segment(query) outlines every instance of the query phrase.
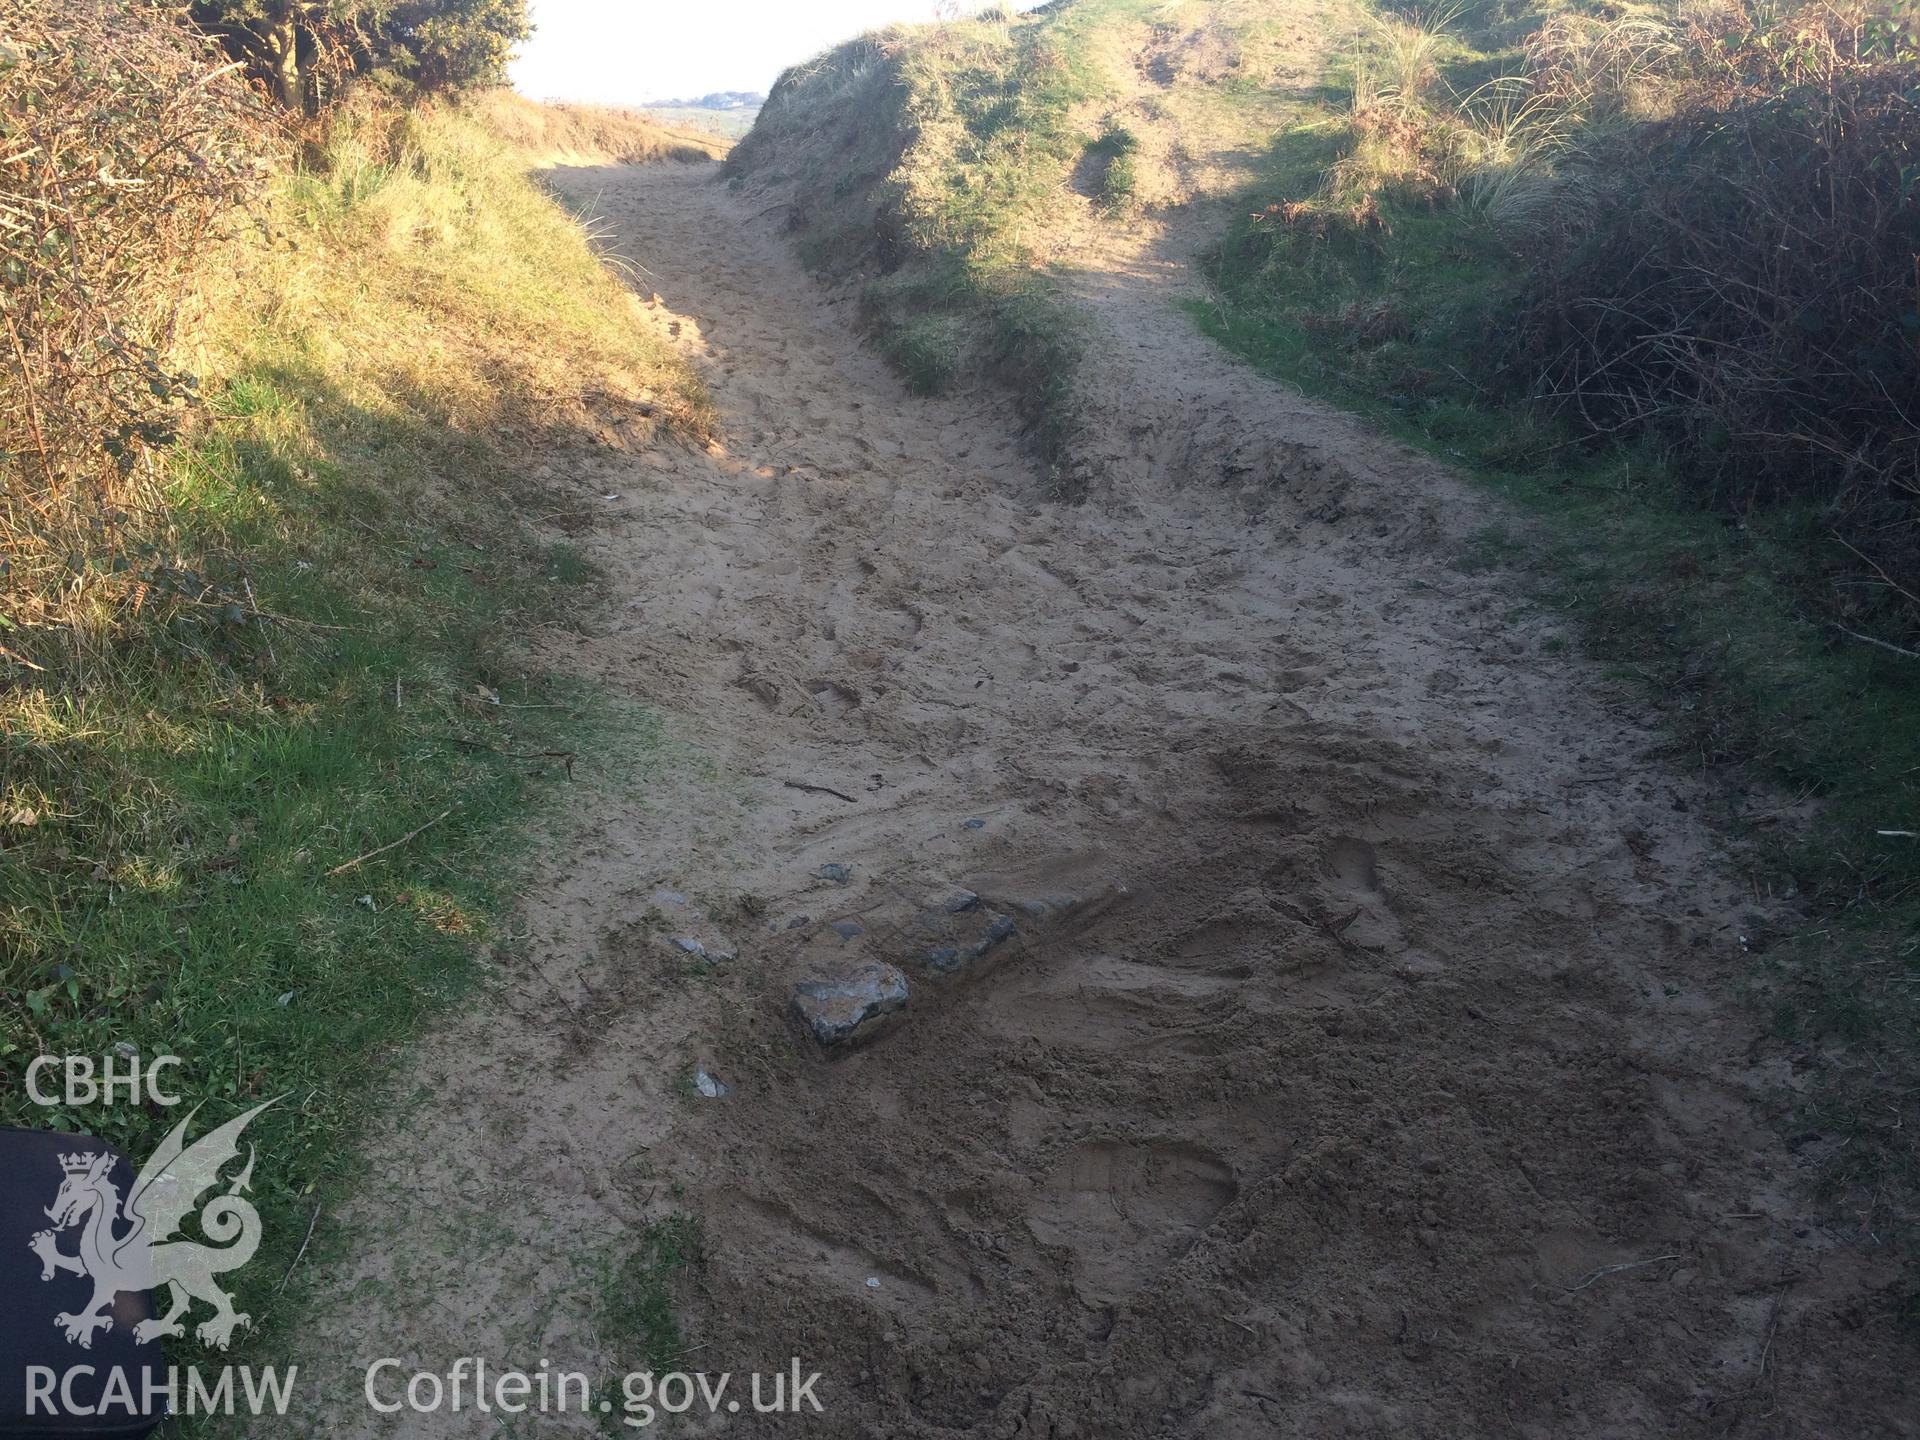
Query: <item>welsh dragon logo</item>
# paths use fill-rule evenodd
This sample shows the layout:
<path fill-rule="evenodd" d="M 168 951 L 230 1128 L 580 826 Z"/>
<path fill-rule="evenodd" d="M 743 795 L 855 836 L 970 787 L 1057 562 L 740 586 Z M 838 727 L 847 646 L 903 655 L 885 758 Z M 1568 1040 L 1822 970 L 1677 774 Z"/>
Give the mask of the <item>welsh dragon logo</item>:
<path fill-rule="evenodd" d="M 183 1139 L 197 1109 L 173 1129 L 141 1170 L 124 1201 L 112 1177 L 113 1157 L 109 1152 L 61 1154 L 62 1182 L 52 1206 L 44 1210 L 54 1227 L 34 1234 L 29 1247 L 41 1258 L 43 1282 L 67 1272 L 92 1281 L 92 1300 L 79 1311 L 55 1316 L 68 1341 L 90 1350 L 95 1332 L 113 1328 L 112 1308 L 118 1294 L 169 1288 L 171 1309 L 163 1316 L 142 1321 L 133 1330 L 137 1342 L 184 1335 L 182 1318 L 196 1298 L 212 1306 L 215 1313 L 195 1327 L 199 1340 L 225 1350 L 236 1328 L 250 1325 L 250 1315 L 235 1312 L 231 1297 L 213 1278 L 247 1264 L 257 1250 L 262 1226 L 255 1207 L 246 1198 L 255 1157 L 250 1144 L 245 1168 L 199 1211 L 200 1228 L 212 1245 L 177 1237 L 201 1194 L 218 1182 L 221 1169 L 239 1155 L 241 1133 L 271 1099 L 187 1146 Z M 62 1234 L 78 1229 L 78 1250 L 69 1254 L 58 1247 Z"/>

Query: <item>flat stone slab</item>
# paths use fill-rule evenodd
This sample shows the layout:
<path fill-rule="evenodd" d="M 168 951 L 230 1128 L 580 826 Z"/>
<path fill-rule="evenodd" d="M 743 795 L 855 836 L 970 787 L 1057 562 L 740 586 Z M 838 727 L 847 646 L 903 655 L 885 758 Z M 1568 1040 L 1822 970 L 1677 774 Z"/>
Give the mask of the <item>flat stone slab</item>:
<path fill-rule="evenodd" d="M 914 963 L 943 974 L 953 973 L 979 960 L 1017 932 L 1013 919 L 986 906 L 975 892 L 962 890 L 928 905 L 910 921 L 907 933 L 915 947 L 908 958 Z"/>
<path fill-rule="evenodd" d="M 907 977 L 897 966 L 873 962 L 838 976 L 803 981 L 793 987 L 791 1008 L 822 1046 L 846 1046 L 863 1040 L 882 1027 L 888 1017 L 907 1008 L 909 989 Z"/>

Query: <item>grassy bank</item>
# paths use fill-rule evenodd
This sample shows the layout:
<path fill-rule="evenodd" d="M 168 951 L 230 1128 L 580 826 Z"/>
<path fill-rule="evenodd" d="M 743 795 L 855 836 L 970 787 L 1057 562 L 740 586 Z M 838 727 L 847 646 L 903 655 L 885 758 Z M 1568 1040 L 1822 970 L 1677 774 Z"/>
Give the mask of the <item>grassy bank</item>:
<path fill-rule="evenodd" d="M 1858 475 L 1823 485 L 1816 465 L 1764 484 L 1709 395 L 1663 414 L 1661 395 L 1635 402 L 1631 416 L 1551 402 L 1560 384 L 1516 343 L 1548 290 L 1576 282 L 1623 247 L 1609 232 L 1588 252 L 1554 224 L 1607 229 L 1607 205 L 1580 208 L 1595 157 L 1644 166 L 1691 123 L 1707 132 L 1748 95 L 1701 94 L 1681 36 L 1659 51 L 1650 22 L 1591 19 L 1577 10 L 1485 11 L 1437 24 L 1387 12 L 1341 55 L 1324 93 L 1276 135 L 1263 174 L 1209 265 L 1216 300 L 1193 308 L 1198 324 L 1259 366 L 1465 468 L 1511 500 L 1529 525 L 1489 535 L 1472 563 L 1501 563 L 1531 576 L 1543 601 L 1581 618 L 1586 648 L 1660 701 L 1672 724 L 1679 762 L 1722 772 L 1735 792 L 1734 822 L 1760 849 L 1755 893 L 1790 898 L 1805 919 L 1794 934 L 1753 936 L 1755 993 L 1778 1051 L 1814 1083 L 1778 1097 L 1782 1119 L 1817 1158 L 1838 1210 L 1883 1239 L 1920 1216 L 1920 841 L 1920 658 L 1912 654 L 1913 597 L 1890 570 L 1909 549 L 1896 486 L 1883 498 Z M 1588 86 L 1615 85 L 1614 101 L 1552 99 L 1572 35 Z M 1710 64 L 1732 69 L 1744 39 L 1719 39 Z M 1769 443 L 1790 458 L 1799 440 L 1784 433 Z"/>
<path fill-rule="evenodd" d="M 157 454 L 142 538 L 71 582 L 102 589 L 101 622 L 15 627 L 0 712 L 0 1054 L 11 1077 L 36 1053 L 181 1055 L 177 1087 L 210 1124 L 266 1097 L 284 1097 L 249 1131 L 262 1156 L 252 1182 L 267 1227 L 263 1257 L 245 1270 L 238 1305 L 262 1320 L 316 1208 L 339 1182 L 371 1075 L 428 1014 L 470 984 L 511 900 L 515 856 L 575 780 L 603 772 L 616 739 L 623 766 L 651 745 L 649 723 L 541 673 L 515 651 L 532 625 L 565 625 L 594 600 L 595 577 L 565 536 L 590 524 L 593 498 L 535 474 L 593 445 L 641 446 L 705 433 L 710 415 L 695 378 L 651 338 L 578 224 L 528 178 L 529 152 L 503 139 L 491 104 L 336 112 L 218 253 L 197 267 L 179 349 L 208 399 L 179 442 Z M 182 1113 L 129 1107 L 41 1110 L 13 1084 L 0 1099 L 0 1120 L 95 1132 L 143 1156 Z M 582 148 L 579 117 L 564 117 L 570 147 Z"/>
<path fill-rule="evenodd" d="M 1462 564 L 1505 568 L 1524 576 L 1540 602 L 1578 618 L 1583 647 L 1660 707 L 1670 727 L 1674 763 L 1719 775 L 1729 788 L 1732 827 L 1756 848 L 1755 899 L 1784 899 L 1805 918 L 1793 933 L 1755 936 L 1754 995 L 1774 1045 L 1816 1083 L 1775 1097 L 1783 1123 L 1826 1154 L 1829 1192 L 1882 1236 L 1912 1226 L 1920 1193 L 1920 987 L 1920 848 L 1907 833 L 1920 827 L 1920 663 L 1830 618 L 1842 586 L 1878 583 L 1868 566 L 1845 573 L 1845 555 L 1815 507 L 1753 508 L 1733 518 L 1705 511 L 1656 449 L 1620 446 L 1596 451 L 1526 407 L 1493 404 L 1457 366 L 1460 331 L 1511 282 L 1496 253 L 1474 264 L 1474 237 L 1442 234 L 1394 269 L 1395 282 L 1357 283 L 1351 271 L 1302 266 L 1282 294 L 1237 272 L 1229 254 L 1216 271 L 1219 302 L 1192 307 L 1200 326 L 1274 376 L 1372 419 L 1384 429 L 1459 466 L 1514 504 L 1516 524 L 1491 530 Z M 1392 250 L 1414 245 L 1431 223 L 1395 227 Z M 1302 151 L 1321 150 L 1323 135 L 1300 135 Z"/>
<path fill-rule="evenodd" d="M 1275 85 L 1302 45 L 1300 15 L 1269 0 L 1077 0 L 1020 14 L 994 5 L 965 20 L 886 29 L 850 42 L 784 74 L 727 165 L 734 178 L 782 197 L 799 250 L 820 272 L 859 287 L 863 318 L 879 347 L 915 390 L 929 395 L 983 374 L 1010 388 L 1041 458 L 1057 465 L 1071 452 L 1076 423 L 1069 395 L 1083 337 L 1048 268 L 1061 239 L 1100 215 L 1112 220 L 1187 198 L 1183 176 L 1193 155 L 1256 145 L 1289 103 Z"/>
<path fill-rule="evenodd" d="M 883 352 L 917 392 L 932 394 L 980 374 L 1010 386 L 1042 458 L 1059 462 L 1070 444 L 1073 421 L 1065 398 L 1081 341 L 1072 315 L 1036 262 L 1047 227 L 1057 219 L 1057 195 L 1102 133 L 1088 130 L 1087 114 L 1122 93 L 1111 37 L 1151 9 L 1145 0 L 1109 0 L 1023 16 L 996 7 L 950 23 L 894 27 L 846 44 L 784 74 L 728 163 L 729 174 L 788 197 L 789 223 L 804 257 L 827 276 L 860 284 L 863 319 Z M 1106 160 L 1117 158 L 1124 144 L 1108 134 Z"/>
<path fill-rule="evenodd" d="M 1100 82 L 1044 25 L 995 10 L 970 21 L 894 28 L 848 43 L 780 77 L 750 132 L 727 160 L 730 175 L 770 186 L 790 198 L 790 225 L 808 262 L 835 279 L 861 281 L 862 320 L 914 390 L 930 395 L 974 374 L 990 373 L 1014 388 L 1042 455 L 1059 459 L 1069 438 L 1063 389 L 1078 343 L 1069 314 L 1035 272 L 1023 231 L 1043 218 L 1049 187 L 1072 162 L 1077 147 L 1068 115 Z"/>

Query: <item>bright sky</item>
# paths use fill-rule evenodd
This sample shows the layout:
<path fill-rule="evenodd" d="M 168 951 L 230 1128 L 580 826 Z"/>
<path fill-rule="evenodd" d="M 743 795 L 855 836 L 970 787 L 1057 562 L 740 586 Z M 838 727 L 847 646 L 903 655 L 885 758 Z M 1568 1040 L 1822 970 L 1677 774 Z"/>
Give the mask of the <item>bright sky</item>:
<path fill-rule="evenodd" d="M 718 90 L 767 90 L 783 69 L 868 29 L 901 20 L 923 21 L 935 18 L 933 0 L 678 0 L 531 0 L 535 31 L 510 69 L 515 88 L 533 98 L 629 104 L 668 98 L 690 98 Z"/>

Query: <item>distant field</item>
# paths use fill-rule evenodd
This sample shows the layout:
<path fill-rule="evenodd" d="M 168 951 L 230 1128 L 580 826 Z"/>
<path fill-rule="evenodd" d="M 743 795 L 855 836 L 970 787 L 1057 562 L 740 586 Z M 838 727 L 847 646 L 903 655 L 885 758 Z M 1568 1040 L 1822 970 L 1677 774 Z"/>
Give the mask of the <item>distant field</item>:
<path fill-rule="evenodd" d="M 699 106 L 671 105 L 637 106 L 639 113 L 652 117 L 671 127 L 706 129 L 729 139 L 738 139 L 751 129 L 759 112 L 758 106 L 722 109 Z"/>

